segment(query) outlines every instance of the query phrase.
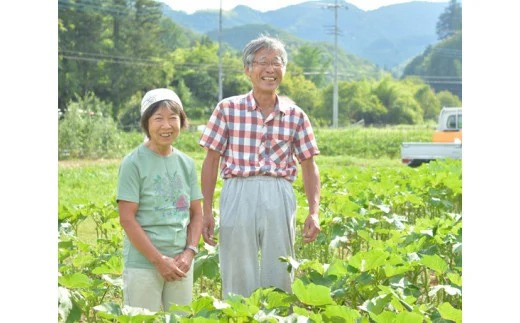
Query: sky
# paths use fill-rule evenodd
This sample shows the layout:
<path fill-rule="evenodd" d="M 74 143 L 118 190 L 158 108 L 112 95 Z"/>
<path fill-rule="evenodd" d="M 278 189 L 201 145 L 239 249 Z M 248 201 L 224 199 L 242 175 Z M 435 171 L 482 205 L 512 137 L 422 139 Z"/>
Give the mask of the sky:
<path fill-rule="evenodd" d="M 270 0 L 266 1 L 250 0 L 221 0 L 223 10 L 230 10 L 239 5 L 244 5 L 260 11 L 266 11 L 279 9 L 287 6 L 309 1 L 316 1 L 314 0 L 278 0 L 274 1 Z M 162 2 L 166 3 L 174 10 L 181 10 L 191 14 L 192 13 L 198 10 L 209 9 L 219 9 L 220 4 L 220 0 L 162 0 Z M 409 2 L 413 2 L 410 0 L 347 0 L 346 2 L 354 5 L 360 9 L 365 10 L 373 10 L 383 6 L 400 3 Z M 450 0 L 424 0 L 427 2 L 447 2 Z"/>

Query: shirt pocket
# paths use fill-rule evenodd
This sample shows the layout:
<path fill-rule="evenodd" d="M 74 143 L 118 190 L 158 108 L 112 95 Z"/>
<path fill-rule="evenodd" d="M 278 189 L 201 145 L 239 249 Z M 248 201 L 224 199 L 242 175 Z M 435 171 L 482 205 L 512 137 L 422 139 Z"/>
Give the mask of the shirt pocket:
<path fill-rule="evenodd" d="M 283 166 L 288 163 L 292 148 L 291 146 L 292 142 L 290 135 L 282 134 L 273 134 L 271 142 L 269 157 L 270 160 L 277 165 Z"/>

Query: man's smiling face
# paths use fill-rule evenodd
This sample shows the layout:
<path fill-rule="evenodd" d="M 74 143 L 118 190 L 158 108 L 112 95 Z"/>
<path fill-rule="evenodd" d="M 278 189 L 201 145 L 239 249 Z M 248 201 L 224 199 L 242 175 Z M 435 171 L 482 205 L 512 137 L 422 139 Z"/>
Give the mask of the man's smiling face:
<path fill-rule="evenodd" d="M 245 66 L 245 72 L 249 77 L 253 85 L 253 89 L 257 93 L 261 92 L 266 93 L 274 93 L 283 79 L 286 69 L 281 58 L 276 51 L 264 48 L 255 53 L 255 57 L 253 61 L 252 68 Z"/>

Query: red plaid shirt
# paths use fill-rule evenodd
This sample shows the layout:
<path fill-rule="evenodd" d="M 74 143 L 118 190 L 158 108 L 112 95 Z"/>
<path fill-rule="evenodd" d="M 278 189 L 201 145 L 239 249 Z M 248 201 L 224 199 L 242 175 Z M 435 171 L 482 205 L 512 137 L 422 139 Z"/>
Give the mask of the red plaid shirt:
<path fill-rule="evenodd" d="M 242 177 L 261 175 L 283 177 L 292 182 L 296 179 L 297 165 L 293 155 L 301 162 L 319 153 L 312 128 L 308 118 L 304 111 L 293 103 L 278 99 L 273 112 L 264 119 L 256 104 L 251 90 L 247 95 L 236 96 L 225 99 L 219 103 L 213 112 L 199 141 L 200 146 L 220 152 L 221 158 L 221 178 Z"/>

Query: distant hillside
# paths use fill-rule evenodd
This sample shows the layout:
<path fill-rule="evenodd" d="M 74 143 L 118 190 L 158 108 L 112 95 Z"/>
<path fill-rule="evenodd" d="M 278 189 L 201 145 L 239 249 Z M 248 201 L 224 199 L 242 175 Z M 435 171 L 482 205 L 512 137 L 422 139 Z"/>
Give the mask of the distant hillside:
<path fill-rule="evenodd" d="M 462 99 L 462 34 L 458 33 L 438 43 L 433 46 L 429 46 L 423 53 L 412 60 L 404 69 L 402 77 L 413 76 L 420 76 L 438 92 L 443 90 L 447 90 L 455 94 Z"/>
<path fill-rule="evenodd" d="M 227 29 L 223 29 L 222 36 L 222 41 L 228 44 L 237 51 L 241 51 L 246 44 L 252 39 L 257 37 L 261 34 L 268 34 L 280 38 L 287 46 L 289 60 L 291 60 L 291 54 L 294 49 L 308 42 L 289 33 L 272 27 L 268 25 L 244 25 Z M 338 78 L 341 80 L 355 80 L 363 78 L 378 78 L 382 75 L 383 71 L 374 64 L 367 60 L 352 54 L 347 54 L 343 49 L 339 48 L 338 53 Z M 324 59 L 333 61 L 334 44 L 321 42 L 320 44 L 324 49 Z M 208 36 L 215 41 L 218 39 L 218 34 L 216 31 L 208 32 Z M 332 78 L 332 65 L 329 71 Z"/>
<path fill-rule="evenodd" d="M 346 8 L 338 9 L 338 26 L 343 33 L 338 39 L 338 45 L 346 51 L 367 59 L 382 67 L 390 69 L 418 55 L 429 45 L 434 44 L 437 38 L 435 28 L 438 17 L 446 7 L 448 3 L 412 2 L 387 6 L 371 11 L 363 11 L 353 5 L 340 1 Z M 258 25 L 266 24 L 308 41 L 333 43 L 333 36 L 328 33 L 334 21 L 334 11 L 326 8 L 323 2 L 306 2 L 267 12 L 260 12 L 245 6 L 237 6 L 232 11 L 223 11 L 223 28 L 227 29 L 240 26 L 253 24 Z M 164 4 L 164 14 L 180 24 L 201 33 L 207 33 L 211 34 L 218 30 L 218 10 L 200 11 L 191 14 L 187 14 L 181 11 L 175 11 Z"/>
<path fill-rule="evenodd" d="M 278 37 L 278 38 L 282 39 L 287 46 L 289 50 L 294 47 L 306 42 L 306 41 L 289 33 L 265 24 L 251 24 L 247 25 L 244 25 L 228 28 L 222 30 L 222 40 L 227 43 L 233 48 L 239 51 L 241 51 L 246 44 L 252 39 L 257 37 L 261 34 L 266 34 Z M 214 30 L 207 33 L 210 38 L 215 41 L 218 41 L 218 31 Z"/>

